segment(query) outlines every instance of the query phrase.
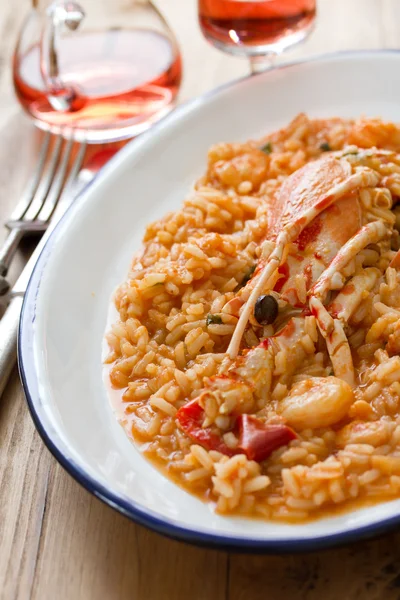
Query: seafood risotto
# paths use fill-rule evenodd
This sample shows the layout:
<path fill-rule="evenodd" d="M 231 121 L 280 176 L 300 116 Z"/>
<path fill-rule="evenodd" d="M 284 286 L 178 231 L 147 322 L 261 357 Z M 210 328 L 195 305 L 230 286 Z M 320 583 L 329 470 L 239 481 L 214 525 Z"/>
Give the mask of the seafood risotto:
<path fill-rule="evenodd" d="M 311 120 L 301 114 L 287 127 L 257 142 L 216 144 L 209 150 L 206 174 L 198 181 L 181 209 L 146 227 L 142 252 L 135 256 L 128 278 L 113 295 L 119 319 L 107 334 L 109 353 L 105 360 L 111 386 L 120 390 L 121 421 L 128 434 L 140 443 L 142 452 L 171 478 L 187 490 L 214 504 L 217 512 L 257 516 L 268 519 L 299 520 L 318 517 L 337 506 L 400 497 L 400 201 L 400 133 L 400 126 L 378 120 Z"/>

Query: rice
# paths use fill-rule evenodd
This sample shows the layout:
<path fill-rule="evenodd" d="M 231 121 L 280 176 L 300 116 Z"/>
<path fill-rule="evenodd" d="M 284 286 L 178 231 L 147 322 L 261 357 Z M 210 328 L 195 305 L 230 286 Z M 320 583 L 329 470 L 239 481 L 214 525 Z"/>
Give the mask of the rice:
<path fill-rule="evenodd" d="M 173 480 L 202 499 L 213 503 L 216 511 L 291 522 L 320 517 L 336 507 L 351 507 L 353 503 L 400 496 L 400 277 L 397 264 L 400 218 L 392 206 L 400 194 L 400 155 L 381 158 L 377 149 L 365 154 L 365 149 L 375 147 L 400 152 L 400 129 L 395 125 L 375 120 L 311 120 L 300 114 L 285 128 L 259 141 L 215 144 L 209 151 L 207 169 L 179 210 L 147 226 L 141 254 L 134 257 L 127 280 L 116 290 L 113 302 L 119 314 L 106 336 L 109 352 L 104 364 L 112 387 L 121 391 L 116 407 L 128 434 L 143 445 L 144 455 Z M 256 418 L 259 426 L 288 427 L 290 419 L 282 407 L 294 396 L 298 404 L 309 399 L 301 386 L 332 379 L 332 362 L 314 312 L 304 312 L 302 330 L 271 355 L 267 353 L 278 331 L 309 302 L 310 284 L 306 276 L 295 274 L 291 293 L 295 303 L 281 293 L 283 277 L 277 270 L 269 281 L 280 312 L 275 322 L 258 325 L 252 316 L 242 338 L 241 356 L 234 368 L 226 353 L 240 317 L 243 302 L 249 297 L 246 285 L 261 264 L 265 264 L 276 247 L 276 238 L 267 237 L 279 194 L 291 174 L 322 155 L 321 145 L 337 152 L 345 148 L 352 174 L 371 168 L 381 180 L 358 191 L 364 225 L 377 221 L 385 224 L 392 236 L 366 245 L 332 276 L 329 292 L 334 299 L 324 306 L 343 328 L 349 344 L 357 378 L 350 405 L 345 407 L 338 421 L 295 427 L 295 437 L 258 462 L 245 452 L 237 421 L 242 414 Z M 201 412 L 201 422 L 194 421 L 185 429 L 179 419 L 180 411 L 190 403 Z M 297 242 L 285 245 L 283 263 L 298 252 Z M 267 141 L 272 151 L 268 154 L 259 150 Z M 254 363 L 246 368 L 248 356 L 254 356 Z M 211 438 L 215 447 L 206 447 Z"/>

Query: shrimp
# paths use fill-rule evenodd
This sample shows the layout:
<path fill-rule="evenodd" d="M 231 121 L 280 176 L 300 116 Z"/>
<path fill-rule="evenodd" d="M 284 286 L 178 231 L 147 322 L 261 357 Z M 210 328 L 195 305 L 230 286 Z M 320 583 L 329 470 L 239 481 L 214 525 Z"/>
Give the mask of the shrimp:
<path fill-rule="evenodd" d="M 354 400 L 353 389 L 341 379 L 331 376 L 326 378 L 313 378 L 304 380 L 292 387 L 290 394 L 280 403 L 279 411 L 289 425 L 300 431 L 307 428 L 317 428 L 330 426 L 338 422 L 345 417 Z"/>
<path fill-rule="evenodd" d="M 389 335 L 388 339 L 388 343 L 386 349 L 389 355 L 400 355 L 400 320 L 398 320 L 393 329 L 393 332 Z"/>
<path fill-rule="evenodd" d="M 369 444 L 377 447 L 386 444 L 390 439 L 392 432 L 392 424 L 382 419 L 379 421 L 363 422 L 365 421 L 354 421 L 346 425 L 336 433 L 336 445 L 341 448 L 345 448 L 347 444 Z"/>

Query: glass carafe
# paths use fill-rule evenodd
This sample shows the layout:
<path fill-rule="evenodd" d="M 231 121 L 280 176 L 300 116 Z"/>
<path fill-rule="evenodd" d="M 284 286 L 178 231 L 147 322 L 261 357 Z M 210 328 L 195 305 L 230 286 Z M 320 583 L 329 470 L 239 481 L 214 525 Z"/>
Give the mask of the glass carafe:
<path fill-rule="evenodd" d="M 162 16 L 150 0 L 81 0 L 77 3 L 65 0 L 43 1 L 37 0 L 23 25 L 14 54 L 13 75 L 15 90 L 20 103 L 40 128 L 91 142 L 103 142 L 134 136 L 146 129 L 173 106 L 181 82 L 181 59 L 175 37 Z"/>

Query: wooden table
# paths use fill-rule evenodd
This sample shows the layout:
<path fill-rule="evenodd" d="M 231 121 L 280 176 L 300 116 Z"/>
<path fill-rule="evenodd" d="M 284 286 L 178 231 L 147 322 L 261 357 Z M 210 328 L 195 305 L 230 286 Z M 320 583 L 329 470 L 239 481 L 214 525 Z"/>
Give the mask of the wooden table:
<path fill-rule="evenodd" d="M 392 600 L 400 598 L 400 533 L 369 542 L 362 542 L 342 549 L 294 556 L 250 556 L 200 549 L 171 541 L 135 525 L 90 495 L 66 474 L 46 449 L 35 430 L 27 410 L 16 369 L 0 403 L 0 598 L 7 600 L 101 600 L 105 599 L 166 600 L 298 600 Z M 32 127 L 22 116 L 13 97 L 10 79 L 10 56 L 23 13 L 28 7 L 27 0 L 0 3 L 0 220 L 4 220 L 18 197 L 34 159 L 35 137 Z M 286 55 L 286 60 L 305 55 L 352 48 L 400 47 L 400 0 L 319 0 L 320 23 L 307 44 Z M 207 45 L 198 31 L 195 14 L 196 0 L 158 0 L 158 4 L 175 30 L 183 51 L 185 75 L 181 99 L 186 99 L 246 73 L 247 62 L 225 56 Z M 32 246 L 25 244 L 14 265 L 12 277 L 16 276 Z"/>

